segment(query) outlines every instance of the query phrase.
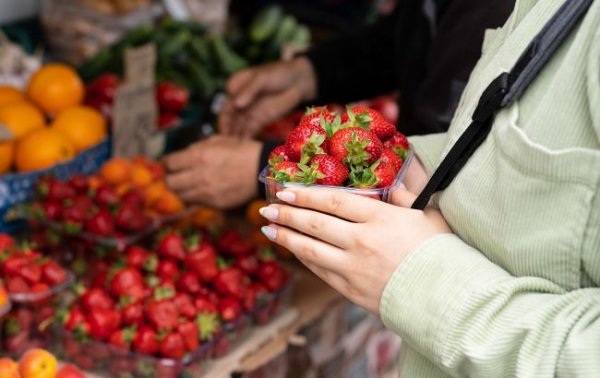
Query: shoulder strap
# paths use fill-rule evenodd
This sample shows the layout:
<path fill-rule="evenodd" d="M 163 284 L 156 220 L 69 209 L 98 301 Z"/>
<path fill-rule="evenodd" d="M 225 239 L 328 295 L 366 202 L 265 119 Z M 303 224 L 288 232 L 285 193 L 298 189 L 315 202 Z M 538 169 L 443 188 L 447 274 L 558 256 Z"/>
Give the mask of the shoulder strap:
<path fill-rule="evenodd" d="M 467 161 L 487 137 L 491 129 L 495 115 L 501 109 L 508 106 L 521 97 L 580 19 L 587 11 L 593 0 L 567 0 L 530 43 L 510 71 L 501 73 L 486 89 L 482 95 L 472 117 L 472 122 L 450 150 L 425 187 L 413 204 L 412 209 L 423 209 L 428 203 L 433 194 L 448 187 Z"/>

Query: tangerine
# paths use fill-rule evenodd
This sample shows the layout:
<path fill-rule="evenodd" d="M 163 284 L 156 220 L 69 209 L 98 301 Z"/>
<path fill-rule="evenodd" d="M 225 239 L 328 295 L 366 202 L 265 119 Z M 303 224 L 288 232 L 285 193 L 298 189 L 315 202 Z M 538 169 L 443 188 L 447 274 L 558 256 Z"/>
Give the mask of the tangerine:
<path fill-rule="evenodd" d="M 57 63 L 45 65 L 35 72 L 28 83 L 27 92 L 29 98 L 48 114 L 53 114 L 70 107 L 80 104 L 83 100 L 85 93 L 85 88 L 83 83 L 76 71 L 68 65 Z"/>
<path fill-rule="evenodd" d="M 5 85 L 0 85 L 0 105 L 3 105 L 16 102 L 26 100 L 25 95 L 21 91 L 14 87 Z"/>
<path fill-rule="evenodd" d="M 19 363 L 19 372 L 22 378 L 53 378 L 56 376 L 58 369 L 58 364 L 56 358 L 46 350 L 37 348 L 39 349 L 30 349 L 24 354 Z"/>
<path fill-rule="evenodd" d="M 8 172 L 12 166 L 14 154 L 14 142 L 10 141 L 0 142 L 0 175 Z"/>
<path fill-rule="evenodd" d="M 0 359 L 0 377 L 5 378 L 20 378 L 19 367 L 17 363 L 13 360 L 9 358 L 5 357 Z"/>
<path fill-rule="evenodd" d="M 27 172 L 49 168 L 55 165 L 72 159 L 75 155 L 75 149 L 71 143 L 63 135 L 56 131 L 48 128 L 43 128 L 32 132 L 25 137 L 17 144 L 15 156 L 15 163 L 16 167 L 19 172 Z"/>
<path fill-rule="evenodd" d="M 45 125 L 45 117 L 39 109 L 32 104 L 26 101 L 20 101 L 18 102 L 12 103 L 0 106 L 0 123 L 7 127 L 12 133 L 15 139 L 19 140 L 32 131 L 41 128 Z"/>
<path fill-rule="evenodd" d="M 209 208 L 199 208 L 192 216 L 192 220 L 194 225 L 199 228 L 214 227 L 221 227 L 224 223 L 224 217 L 223 213 L 217 210 Z"/>
<path fill-rule="evenodd" d="M 267 202 L 263 200 L 253 200 L 248 206 L 246 210 L 246 217 L 250 224 L 259 227 L 268 225 L 269 223 L 267 219 L 260 215 L 259 210 L 263 207 L 268 206 Z"/>
<path fill-rule="evenodd" d="M 130 162 L 126 159 L 117 157 L 110 160 L 105 163 L 101 168 L 100 173 L 100 177 L 107 183 L 111 185 L 118 185 L 126 182 L 130 180 L 132 171 L 132 166 Z"/>
<path fill-rule="evenodd" d="M 184 204 L 173 192 L 166 190 L 157 200 L 155 204 L 155 208 L 159 213 L 168 215 L 173 214 L 180 212 L 184 209 Z"/>
<path fill-rule="evenodd" d="M 57 115 L 50 127 L 58 131 L 66 137 L 74 146 L 77 152 L 82 151 L 102 141 L 107 136 L 107 128 L 106 121 L 102 115 L 95 109 L 87 106 L 75 106 L 61 111 Z"/>
<path fill-rule="evenodd" d="M 144 166 L 137 164 L 133 164 L 131 172 L 131 181 L 133 185 L 142 188 L 146 187 L 153 182 L 153 177 L 152 173 L 149 169 Z"/>
<path fill-rule="evenodd" d="M 145 207 L 153 207 L 156 202 L 167 190 L 165 184 L 161 181 L 151 183 L 144 191 L 145 203 Z"/>

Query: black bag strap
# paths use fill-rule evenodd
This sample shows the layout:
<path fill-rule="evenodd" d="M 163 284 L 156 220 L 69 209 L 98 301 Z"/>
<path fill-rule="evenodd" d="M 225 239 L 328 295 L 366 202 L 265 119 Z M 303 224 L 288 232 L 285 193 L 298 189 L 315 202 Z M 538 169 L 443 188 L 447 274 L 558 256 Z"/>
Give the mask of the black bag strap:
<path fill-rule="evenodd" d="M 412 206 L 413 209 L 424 209 L 433 194 L 448 187 L 463 167 L 467 161 L 487 137 L 491 129 L 495 115 L 498 111 L 519 99 L 536 77 L 590 6 L 594 0 L 566 0 L 557 12 L 529 44 L 510 71 L 501 73 L 484 91 L 472 116 L 472 122 L 455 143 L 434 173 Z"/>

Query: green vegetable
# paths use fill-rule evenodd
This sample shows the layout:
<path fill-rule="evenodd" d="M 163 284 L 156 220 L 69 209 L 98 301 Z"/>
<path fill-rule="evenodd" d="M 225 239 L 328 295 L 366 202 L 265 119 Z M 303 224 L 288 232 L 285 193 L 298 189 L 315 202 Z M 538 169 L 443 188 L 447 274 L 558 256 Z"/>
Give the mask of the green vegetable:
<path fill-rule="evenodd" d="M 260 11 L 253 21 L 250 27 L 250 39 L 255 42 L 259 43 L 266 40 L 275 33 L 282 20 L 283 12 L 279 6 L 271 6 Z"/>
<path fill-rule="evenodd" d="M 281 50 L 287 41 L 291 39 L 296 32 L 298 25 L 297 21 L 293 16 L 289 16 L 289 15 L 284 17 L 276 32 L 276 33 L 271 41 L 267 51 L 268 56 L 275 58 L 279 57 Z"/>

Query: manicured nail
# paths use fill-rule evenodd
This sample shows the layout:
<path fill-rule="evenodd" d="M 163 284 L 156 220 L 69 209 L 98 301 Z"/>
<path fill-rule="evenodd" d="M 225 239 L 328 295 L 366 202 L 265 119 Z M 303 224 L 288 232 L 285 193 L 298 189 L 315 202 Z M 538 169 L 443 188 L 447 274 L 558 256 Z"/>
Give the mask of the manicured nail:
<path fill-rule="evenodd" d="M 270 240 L 275 240 L 275 239 L 277 235 L 277 231 L 274 227 L 268 226 L 264 226 L 261 228 L 261 232 Z"/>
<path fill-rule="evenodd" d="M 263 208 L 259 209 L 259 213 L 264 217 L 269 220 L 275 221 L 278 217 L 279 213 L 278 209 L 273 207 L 261 207 Z"/>
<path fill-rule="evenodd" d="M 296 200 L 296 194 L 290 191 L 279 191 L 281 192 L 277 192 L 276 195 L 280 200 L 285 202 L 292 203 Z"/>

